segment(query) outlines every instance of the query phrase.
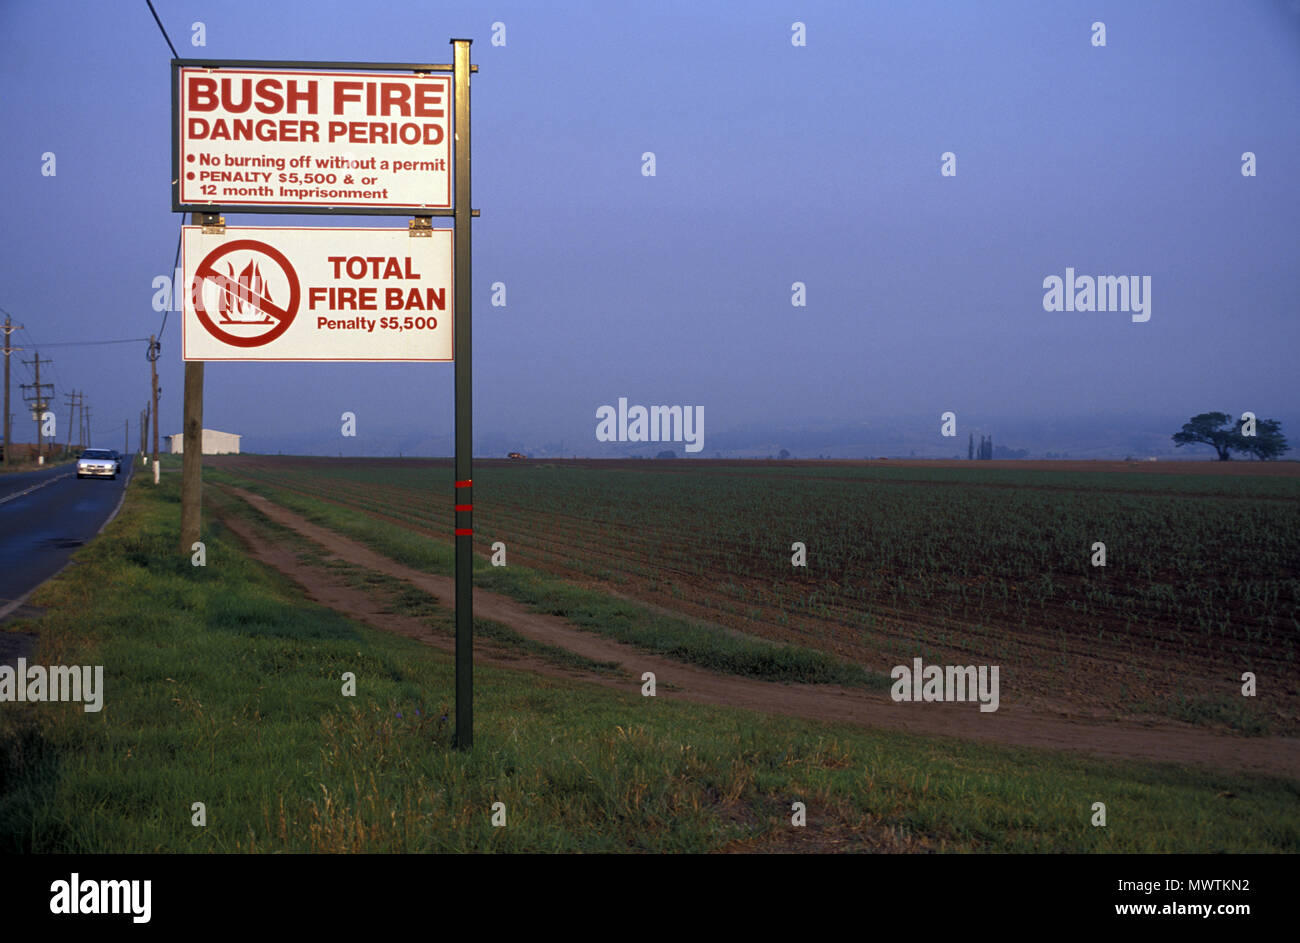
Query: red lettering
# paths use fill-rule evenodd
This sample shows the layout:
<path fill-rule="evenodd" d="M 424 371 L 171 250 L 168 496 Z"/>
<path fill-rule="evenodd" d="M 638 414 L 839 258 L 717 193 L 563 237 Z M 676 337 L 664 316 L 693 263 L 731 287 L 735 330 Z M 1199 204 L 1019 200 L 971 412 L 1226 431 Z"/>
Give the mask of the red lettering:
<path fill-rule="evenodd" d="M 410 111 L 409 101 L 410 89 L 408 85 L 401 83 L 390 83 L 386 82 L 381 84 L 382 106 L 381 115 L 399 114 L 403 116 L 410 116 Z"/>
<path fill-rule="evenodd" d="M 216 81 L 205 76 L 188 76 L 188 106 L 191 111 L 214 111 L 218 106 L 218 100 L 215 94 L 217 89 Z"/>
<path fill-rule="evenodd" d="M 352 81 L 336 81 L 334 85 L 334 114 L 344 114 L 346 104 L 350 102 L 360 102 L 361 98 L 359 93 L 364 83 Z"/>
<path fill-rule="evenodd" d="M 280 111 L 283 105 L 283 99 L 279 92 L 280 84 L 277 79 L 267 78 L 258 82 L 256 86 L 257 95 L 262 99 L 256 106 L 259 111 L 264 114 L 272 114 Z"/>
<path fill-rule="evenodd" d="M 241 114 L 249 109 L 252 103 L 251 87 L 251 80 L 247 79 L 240 80 L 241 96 L 241 101 L 237 103 L 233 100 L 232 89 L 232 80 L 224 77 L 221 81 L 221 95 L 225 110 L 237 114 Z"/>
<path fill-rule="evenodd" d="M 387 310 L 412 310 L 425 311 L 434 309 L 445 310 L 446 298 L 446 288 L 437 289 L 425 288 L 423 296 L 419 288 L 412 288 L 405 290 L 399 287 L 390 287 L 385 290 L 385 302 Z"/>
<path fill-rule="evenodd" d="M 288 80 L 285 98 L 289 113 L 296 114 L 298 103 L 305 103 L 307 113 L 314 113 L 317 109 L 317 84 L 315 80 L 309 80 L 306 84 L 306 90 L 299 90 L 297 80 Z"/>
<path fill-rule="evenodd" d="M 267 77 L 254 82 L 251 78 L 234 79 L 227 77 L 218 78 L 210 75 L 187 75 L 187 106 L 190 111 L 207 112 L 222 110 L 241 115 L 253 108 L 265 115 L 276 114 L 286 110 L 292 114 L 298 113 L 300 105 L 305 105 L 308 113 L 316 111 L 317 86 L 314 80 L 301 84 L 295 80 L 288 81 L 286 86 L 279 78 Z"/>
<path fill-rule="evenodd" d="M 414 116 L 421 117 L 442 117 L 445 111 L 440 107 L 442 100 L 442 86 L 424 82 L 416 87 L 415 94 Z"/>

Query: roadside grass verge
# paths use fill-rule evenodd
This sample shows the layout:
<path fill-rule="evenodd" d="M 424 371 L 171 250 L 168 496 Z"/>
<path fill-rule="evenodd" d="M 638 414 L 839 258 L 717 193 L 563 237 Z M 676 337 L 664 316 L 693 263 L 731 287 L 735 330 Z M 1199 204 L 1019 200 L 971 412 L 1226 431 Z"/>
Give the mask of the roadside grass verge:
<path fill-rule="evenodd" d="M 560 616 L 578 626 L 650 652 L 717 671 L 770 681 L 834 684 L 888 690 L 890 678 L 824 652 L 733 633 L 699 621 L 659 612 L 589 588 L 575 586 L 549 574 L 521 566 L 496 567 L 475 555 L 474 586 L 511 597 L 538 612 Z M 320 525 L 355 540 L 400 563 L 429 573 L 454 574 L 454 551 L 452 545 L 345 508 L 239 476 L 224 468 L 205 471 L 210 482 L 233 484 L 270 499 Z"/>
<path fill-rule="evenodd" d="M 196 569 L 178 550 L 178 476 L 166 477 L 160 489 L 137 477 L 118 518 L 33 600 L 45 614 L 5 627 L 39 632 L 36 664 L 104 664 L 104 709 L 91 715 L 76 704 L 0 704 L 0 852 L 162 852 L 693 851 L 802 847 L 886 851 L 1131 852 L 1294 852 L 1300 849 L 1300 783 L 1269 777 L 1028 751 L 755 714 L 615 691 L 482 666 L 476 670 L 476 741 L 472 752 L 451 747 L 452 661 L 445 653 L 356 624 L 305 600 L 292 584 L 243 556 L 233 535 L 214 523 L 204 527 L 208 566 Z M 1090 827 L 1091 804 L 1107 803 L 1109 827 Z M 357 673 L 357 697 L 340 696 L 342 672 Z M 791 827 L 791 804 L 807 804 L 807 827 Z M 192 825 L 194 802 L 206 803 L 207 826 Z M 504 803 L 506 827 L 490 824 L 496 802 Z"/>

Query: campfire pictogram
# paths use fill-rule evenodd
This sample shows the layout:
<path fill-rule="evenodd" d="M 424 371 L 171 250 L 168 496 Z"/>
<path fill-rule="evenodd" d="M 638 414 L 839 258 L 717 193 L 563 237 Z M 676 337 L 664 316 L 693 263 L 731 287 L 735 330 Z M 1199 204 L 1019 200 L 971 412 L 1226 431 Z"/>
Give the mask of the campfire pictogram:
<path fill-rule="evenodd" d="M 221 324 L 270 324 L 275 322 L 260 307 L 261 302 L 274 300 L 255 260 L 250 260 L 247 266 L 236 277 L 232 263 L 227 262 L 228 279 L 219 292 L 217 309 Z M 232 282 L 236 288 L 231 288 Z"/>
<path fill-rule="evenodd" d="M 194 274 L 194 313 L 202 327 L 222 344 L 237 348 L 260 347 L 271 343 L 288 331 L 295 320 L 301 295 L 301 289 L 297 274 L 283 252 L 264 242 L 251 239 L 227 240 L 204 255 Z M 275 281 L 276 298 L 272 297 L 269 281 Z"/>

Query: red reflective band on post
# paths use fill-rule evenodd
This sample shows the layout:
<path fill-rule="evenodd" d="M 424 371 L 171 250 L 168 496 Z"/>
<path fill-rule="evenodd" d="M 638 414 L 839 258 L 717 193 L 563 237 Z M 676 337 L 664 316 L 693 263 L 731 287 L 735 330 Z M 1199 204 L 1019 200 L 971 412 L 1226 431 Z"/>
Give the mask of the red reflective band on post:
<path fill-rule="evenodd" d="M 472 511 L 472 504 L 458 504 L 454 506 L 454 510 L 458 512 L 465 512 Z"/>
<path fill-rule="evenodd" d="M 469 528 L 457 528 L 454 532 L 456 536 L 467 536 L 472 535 L 473 531 Z"/>
<path fill-rule="evenodd" d="M 468 480 L 458 481 L 454 484 L 456 488 L 471 487 L 472 485 L 472 479 Z"/>

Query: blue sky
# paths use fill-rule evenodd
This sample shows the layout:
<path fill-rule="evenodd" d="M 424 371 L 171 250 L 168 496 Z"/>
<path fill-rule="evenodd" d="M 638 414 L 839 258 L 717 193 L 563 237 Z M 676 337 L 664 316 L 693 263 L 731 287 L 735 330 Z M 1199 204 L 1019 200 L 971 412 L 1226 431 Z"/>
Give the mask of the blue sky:
<path fill-rule="evenodd" d="M 595 409 L 625 396 L 633 403 L 702 405 L 708 438 L 744 428 L 905 427 L 940 454 L 965 453 L 966 432 L 988 428 L 1014 446 L 1016 423 L 1090 422 L 1113 416 L 1166 434 L 1193 413 L 1218 408 L 1297 421 L 1300 179 L 1300 6 L 1293 2 L 1193 3 L 461 3 L 155 2 L 182 57 L 450 62 L 450 37 L 474 38 L 474 253 L 475 431 L 481 450 L 561 442 L 574 454 L 622 454 L 595 438 Z M 170 54 L 144 3 L 0 2 L 0 193 L 5 211 L 0 306 L 29 328 L 18 344 L 142 337 L 160 329 L 150 282 L 170 270 L 180 218 L 170 213 Z M 247 448 L 380 453 L 403 447 L 447 454 L 452 420 L 452 366 L 403 364 L 211 364 L 206 373 L 205 426 L 243 433 Z M 103 435 L 137 417 L 149 394 L 144 346 L 46 347 L 58 390 L 85 389 Z M 1151 321 L 1134 324 L 1124 312 L 1044 312 L 1042 280 L 1070 267 L 1080 273 L 1152 277 Z M 162 342 L 163 431 L 180 429 L 179 315 L 169 317 Z M 398 219 L 230 215 L 229 224 L 405 225 Z M 938 438 L 940 413 L 957 412 L 960 449 Z M 341 412 L 358 414 L 358 438 L 339 440 Z M 495 281 L 507 284 L 507 307 L 488 304 Z M 791 306 L 792 282 L 807 284 L 807 307 Z M 1258 176 L 1241 175 L 1242 152 L 1256 153 Z M 942 153 L 956 153 L 957 176 L 940 175 Z M 190 46 L 192 23 L 204 23 L 207 47 Z M 1106 47 L 1091 45 L 1093 21 L 1106 23 Z M 793 22 L 806 23 L 807 46 L 791 45 Z M 656 176 L 641 175 L 642 152 L 655 152 Z M 492 23 L 505 23 L 506 45 L 491 45 Z M 41 175 L 44 153 L 56 154 L 56 176 Z"/>

